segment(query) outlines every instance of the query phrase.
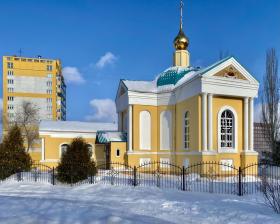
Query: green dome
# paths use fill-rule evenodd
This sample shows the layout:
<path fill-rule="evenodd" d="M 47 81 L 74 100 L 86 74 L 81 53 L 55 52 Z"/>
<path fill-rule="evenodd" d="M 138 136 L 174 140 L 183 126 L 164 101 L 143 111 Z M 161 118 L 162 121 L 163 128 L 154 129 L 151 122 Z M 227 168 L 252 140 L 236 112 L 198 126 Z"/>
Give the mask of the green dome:
<path fill-rule="evenodd" d="M 174 85 L 176 85 L 177 82 L 187 74 L 190 72 L 195 71 L 197 71 L 197 69 L 192 68 L 180 69 L 175 67 L 168 69 L 159 75 L 158 79 L 157 80 L 157 86 L 161 86 L 173 84 Z"/>

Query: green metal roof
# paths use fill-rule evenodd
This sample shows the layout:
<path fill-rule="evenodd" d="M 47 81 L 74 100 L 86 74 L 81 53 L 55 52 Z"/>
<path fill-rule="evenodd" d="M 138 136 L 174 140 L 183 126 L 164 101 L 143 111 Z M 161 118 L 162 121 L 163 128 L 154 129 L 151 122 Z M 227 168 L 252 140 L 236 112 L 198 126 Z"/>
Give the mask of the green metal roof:
<path fill-rule="evenodd" d="M 160 74 L 159 78 L 157 80 L 157 86 L 161 86 L 173 84 L 174 85 L 176 85 L 177 82 L 187 74 L 190 72 L 199 70 L 194 68 L 181 69 L 175 68 L 174 67 L 167 70 Z"/>
<path fill-rule="evenodd" d="M 127 137 L 126 133 L 113 131 L 98 131 L 97 134 L 97 142 L 103 144 L 111 142 L 125 142 L 127 141 Z"/>

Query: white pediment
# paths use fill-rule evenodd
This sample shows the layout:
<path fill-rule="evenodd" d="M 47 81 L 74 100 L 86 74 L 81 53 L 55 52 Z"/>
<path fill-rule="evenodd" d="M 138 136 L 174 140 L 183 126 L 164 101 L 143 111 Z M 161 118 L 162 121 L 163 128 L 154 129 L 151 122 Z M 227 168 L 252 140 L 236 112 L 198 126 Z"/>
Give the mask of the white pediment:
<path fill-rule="evenodd" d="M 259 84 L 257 80 L 233 57 L 231 57 L 205 70 L 204 73 L 202 70 L 202 76 L 206 78 L 210 78 L 211 77 L 219 79 L 232 80 L 248 81 L 251 84 Z"/>

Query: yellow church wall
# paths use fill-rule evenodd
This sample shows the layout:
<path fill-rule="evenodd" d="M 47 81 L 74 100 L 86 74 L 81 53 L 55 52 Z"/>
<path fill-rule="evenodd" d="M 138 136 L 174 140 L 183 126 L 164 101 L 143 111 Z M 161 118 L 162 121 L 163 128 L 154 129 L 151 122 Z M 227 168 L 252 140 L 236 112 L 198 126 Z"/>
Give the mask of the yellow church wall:
<path fill-rule="evenodd" d="M 71 144 L 73 138 L 56 138 L 49 136 L 40 136 L 45 139 L 44 140 L 45 158 L 46 162 L 42 161 L 45 165 L 45 163 L 52 164 L 57 164 L 57 163 L 60 159 L 60 146 L 63 144 Z M 93 148 L 93 151 L 95 151 L 95 139 L 93 138 L 85 138 L 84 140 L 89 144 L 91 144 Z M 94 154 L 93 157 L 95 157 Z"/>
<path fill-rule="evenodd" d="M 199 120 L 200 114 L 200 96 L 195 96 L 181 102 L 176 105 L 176 152 L 193 151 L 197 151 L 201 148 L 200 133 L 200 118 Z M 186 111 L 189 111 L 190 131 L 190 145 L 189 149 L 185 149 L 184 146 L 184 135 L 183 137 L 184 129 L 184 122 L 185 124 L 184 118 Z"/>
<path fill-rule="evenodd" d="M 114 163 L 124 163 L 122 164 L 126 163 L 126 142 L 111 142 L 111 162 Z M 120 150 L 120 154 L 121 155 L 117 156 L 116 151 L 119 150 Z"/>
<path fill-rule="evenodd" d="M 106 144 L 96 144 L 95 146 L 95 150 L 94 150 L 96 165 L 101 165 L 105 163 L 106 163 L 105 145 Z"/>
<path fill-rule="evenodd" d="M 30 158 L 31 156 L 32 161 L 39 162 L 41 159 L 41 152 L 29 152 Z"/>
<path fill-rule="evenodd" d="M 158 135 L 158 111 L 157 113 L 158 108 L 156 106 L 140 105 L 133 105 L 133 149 L 136 150 L 141 150 L 140 148 L 140 139 L 139 132 L 140 122 L 139 124 L 140 116 L 140 112 L 143 111 L 147 111 L 150 113 L 151 117 L 151 150 L 142 150 L 144 152 L 146 151 L 151 152 L 155 152 L 159 148 Z"/>

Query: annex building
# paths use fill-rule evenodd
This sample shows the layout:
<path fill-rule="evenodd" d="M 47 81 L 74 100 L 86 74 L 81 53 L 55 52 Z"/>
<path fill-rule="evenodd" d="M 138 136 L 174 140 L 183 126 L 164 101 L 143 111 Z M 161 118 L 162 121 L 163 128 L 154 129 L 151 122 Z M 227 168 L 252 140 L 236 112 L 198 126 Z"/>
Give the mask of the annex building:
<path fill-rule="evenodd" d="M 188 166 L 193 163 L 208 161 L 214 161 L 236 166 L 245 166 L 249 163 L 257 162 L 258 154 L 254 149 L 254 99 L 258 94 L 259 82 L 233 57 L 228 57 L 204 68 L 198 68 L 190 63 L 190 53 L 188 49 L 189 41 L 183 31 L 182 21 L 179 32 L 174 41 L 173 65 L 162 72 L 153 81 L 144 81 L 120 80 L 115 102 L 118 115 L 118 124 L 87 123 L 81 122 L 72 123 L 67 121 L 51 121 L 41 122 L 40 133 L 42 141 L 41 162 L 54 165 L 59 161 L 62 152 L 74 137 L 84 137 L 93 153 L 93 158 L 98 164 L 106 162 L 121 162 L 132 166 L 154 161 L 169 162 L 173 164 Z"/>

